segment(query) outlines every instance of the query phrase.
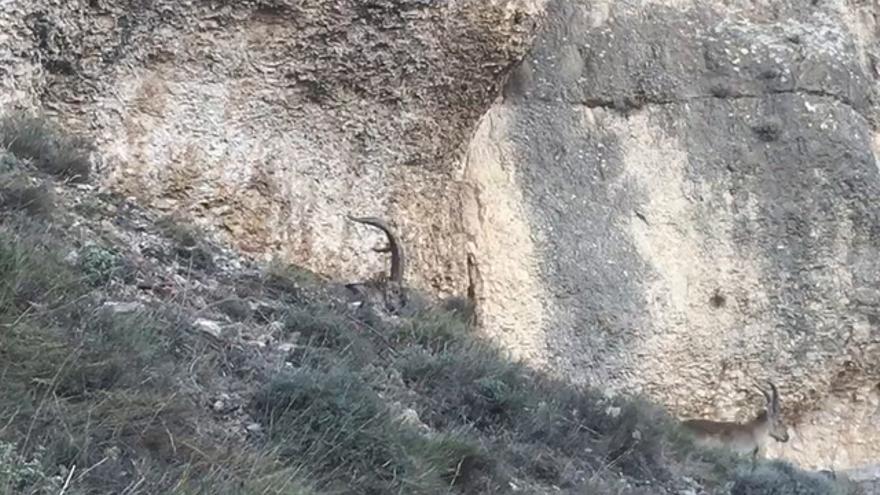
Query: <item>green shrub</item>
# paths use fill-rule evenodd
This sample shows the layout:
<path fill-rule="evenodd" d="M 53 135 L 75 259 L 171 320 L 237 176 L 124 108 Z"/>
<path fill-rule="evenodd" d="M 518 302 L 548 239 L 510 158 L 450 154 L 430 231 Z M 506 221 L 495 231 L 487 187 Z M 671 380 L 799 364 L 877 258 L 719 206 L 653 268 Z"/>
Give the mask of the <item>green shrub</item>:
<path fill-rule="evenodd" d="M 0 149 L 0 174 L 4 174 L 12 172 L 18 172 L 27 166 L 25 162 L 14 154 L 3 149 Z"/>
<path fill-rule="evenodd" d="M 109 249 L 96 245 L 89 245 L 82 249 L 79 258 L 80 265 L 87 279 L 94 285 L 100 285 L 105 284 L 110 281 L 114 274 L 120 270 L 121 266 L 121 261 L 119 256 Z"/>
<path fill-rule="evenodd" d="M 49 476 L 45 471 L 42 458 L 44 454 L 41 450 L 36 451 L 30 460 L 24 460 L 18 454 L 12 444 L 0 442 L 0 495 L 13 495 L 47 493 L 59 493 L 63 483 L 62 479 L 58 476 Z"/>

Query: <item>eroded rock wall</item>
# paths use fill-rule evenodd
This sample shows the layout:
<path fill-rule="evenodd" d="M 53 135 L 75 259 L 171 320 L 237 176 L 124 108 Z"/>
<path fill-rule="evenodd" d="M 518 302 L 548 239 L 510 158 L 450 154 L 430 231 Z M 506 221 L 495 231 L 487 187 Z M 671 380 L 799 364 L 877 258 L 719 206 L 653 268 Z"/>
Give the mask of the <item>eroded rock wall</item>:
<path fill-rule="evenodd" d="M 514 0 L 426 2 L 420 0 L 358 1 L 247 0 L 243 1 L 3 0 L 0 4 L 1 103 L 6 110 L 18 106 L 41 109 L 63 121 L 69 129 L 85 131 L 96 138 L 103 162 L 97 175 L 108 188 L 136 197 L 141 203 L 188 218 L 222 233 L 242 250 L 261 256 L 276 255 L 332 277 L 355 280 L 387 269 L 384 258 L 369 250 L 381 240 L 377 233 L 344 220 L 347 213 L 384 216 L 398 228 L 410 249 L 411 284 L 443 293 L 464 293 L 468 283 L 461 216 L 460 153 L 475 122 L 493 100 L 506 73 L 525 51 L 533 25 L 534 2 Z"/>
<path fill-rule="evenodd" d="M 880 438 L 868 393 L 880 380 L 880 175 L 877 171 L 879 8 L 874 2 L 721 2 L 643 1 L 587 2 L 556 0 L 547 4 L 545 28 L 478 130 L 468 158 L 467 176 L 474 179 L 472 249 L 480 275 L 481 316 L 486 330 L 523 357 L 571 379 L 647 394 L 680 415 L 745 420 L 762 404 L 753 381 L 770 378 L 780 385 L 787 419 L 794 425 L 794 440 L 769 452 L 811 465 L 840 468 L 863 464 L 880 457 Z M 815 424 L 830 414 L 840 420 Z"/>

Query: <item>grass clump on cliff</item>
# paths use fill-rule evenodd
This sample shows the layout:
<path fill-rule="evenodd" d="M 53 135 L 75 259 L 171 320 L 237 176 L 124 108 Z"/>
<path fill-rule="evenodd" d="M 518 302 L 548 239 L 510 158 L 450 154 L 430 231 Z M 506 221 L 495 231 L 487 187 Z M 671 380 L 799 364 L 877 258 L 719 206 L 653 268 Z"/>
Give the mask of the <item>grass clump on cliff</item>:
<path fill-rule="evenodd" d="M 35 184 L 20 180 L 10 174 L 0 174 L 0 209 L 23 211 L 30 215 L 37 216 L 46 216 L 52 212 L 55 207 L 51 190 L 44 184 Z"/>
<path fill-rule="evenodd" d="M 0 117 L 0 146 L 20 159 L 30 161 L 37 169 L 54 176 L 76 182 L 84 182 L 88 180 L 90 173 L 88 154 L 90 144 L 83 139 L 68 136 L 45 117 L 29 115 L 23 112 L 19 112 Z"/>
<path fill-rule="evenodd" d="M 54 209 L 54 196 L 48 183 L 30 176 L 26 171 L 26 164 L 16 156 L 0 149 L 0 210 L 9 211 L 20 211 L 32 216 L 48 217 Z"/>
<path fill-rule="evenodd" d="M 779 461 L 772 461 L 761 464 L 753 469 L 741 469 L 736 473 L 731 495 L 762 495 L 766 494 L 783 495 L 853 495 L 859 493 L 856 487 L 851 485 L 845 481 L 835 481 L 817 473 L 807 473 L 799 470 L 787 463 Z"/>
<path fill-rule="evenodd" d="M 174 216 L 167 216 L 162 218 L 157 222 L 157 226 L 161 232 L 175 243 L 175 254 L 184 264 L 187 269 L 193 268 L 206 270 L 214 268 L 214 260 L 204 235 L 200 229 Z"/>
<path fill-rule="evenodd" d="M 278 377 L 255 397 L 256 414 L 266 426 L 271 441 L 277 444 L 281 457 L 292 460 L 309 459 L 312 477 L 321 481 L 323 488 L 331 492 L 347 491 L 356 486 L 360 493 L 391 493 L 403 490 L 407 493 L 441 493 L 486 463 L 487 455 L 476 442 L 456 433 L 440 433 L 430 436 L 421 436 L 412 426 L 393 416 L 377 393 L 356 374 L 345 368 L 331 368 L 327 370 L 303 369 Z"/>

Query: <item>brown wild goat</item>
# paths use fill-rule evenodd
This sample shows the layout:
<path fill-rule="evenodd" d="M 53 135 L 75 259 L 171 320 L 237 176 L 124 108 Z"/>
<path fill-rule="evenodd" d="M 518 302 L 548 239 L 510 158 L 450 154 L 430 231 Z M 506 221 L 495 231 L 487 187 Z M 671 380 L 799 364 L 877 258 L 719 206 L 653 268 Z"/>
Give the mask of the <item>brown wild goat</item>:
<path fill-rule="evenodd" d="M 702 419 L 690 419 L 682 422 L 682 426 L 688 431 L 693 434 L 697 443 L 705 446 L 726 447 L 741 454 L 751 454 L 756 460 L 770 436 L 778 442 L 787 442 L 789 438 L 786 425 L 782 421 L 780 414 L 780 405 L 779 396 L 776 386 L 769 381 L 770 393 L 759 387 L 766 400 L 765 409 L 760 412 L 751 420 L 744 423 L 717 421 Z"/>
<path fill-rule="evenodd" d="M 364 300 L 369 299 L 369 292 L 378 291 L 382 294 L 386 310 L 392 313 L 397 313 L 408 301 L 407 293 L 403 285 L 403 277 L 405 265 L 405 258 L 401 242 L 386 223 L 381 219 L 374 217 L 356 217 L 349 215 L 348 218 L 352 221 L 374 227 L 380 230 L 386 235 L 388 244 L 381 248 L 374 248 L 375 252 L 390 253 L 391 257 L 389 275 L 378 280 L 361 283 L 347 284 L 347 288 L 359 296 Z"/>

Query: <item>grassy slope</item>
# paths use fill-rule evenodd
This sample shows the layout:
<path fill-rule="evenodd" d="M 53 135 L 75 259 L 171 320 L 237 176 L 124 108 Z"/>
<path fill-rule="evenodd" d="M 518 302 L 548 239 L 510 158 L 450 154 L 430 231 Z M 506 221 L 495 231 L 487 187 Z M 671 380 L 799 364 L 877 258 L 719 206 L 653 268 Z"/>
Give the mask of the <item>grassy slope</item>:
<path fill-rule="evenodd" d="M 63 138 L 41 122 L 12 119 L 0 125 L 0 181 L 0 494 L 57 493 L 301 494 L 486 493 L 657 493 L 814 494 L 847 493 L 847 489 L 781 463 L 763 463 L 755 469 L 723 453 L 697 450 L 665 413 L 642 401 L 624 398 L 608 399 L 598 391 L 574 387 L 533 372 L 474 335 L 462 314 L 437 308 L 410 318 L 390 321 L 350 309 L 320 280 L 293 268 L 248 269 L 180 223 L 136 212 L 115 198 L 99 198 L 87 189 L 54 188 L 56 178 L 84 180 L 79 142 Z"/>

